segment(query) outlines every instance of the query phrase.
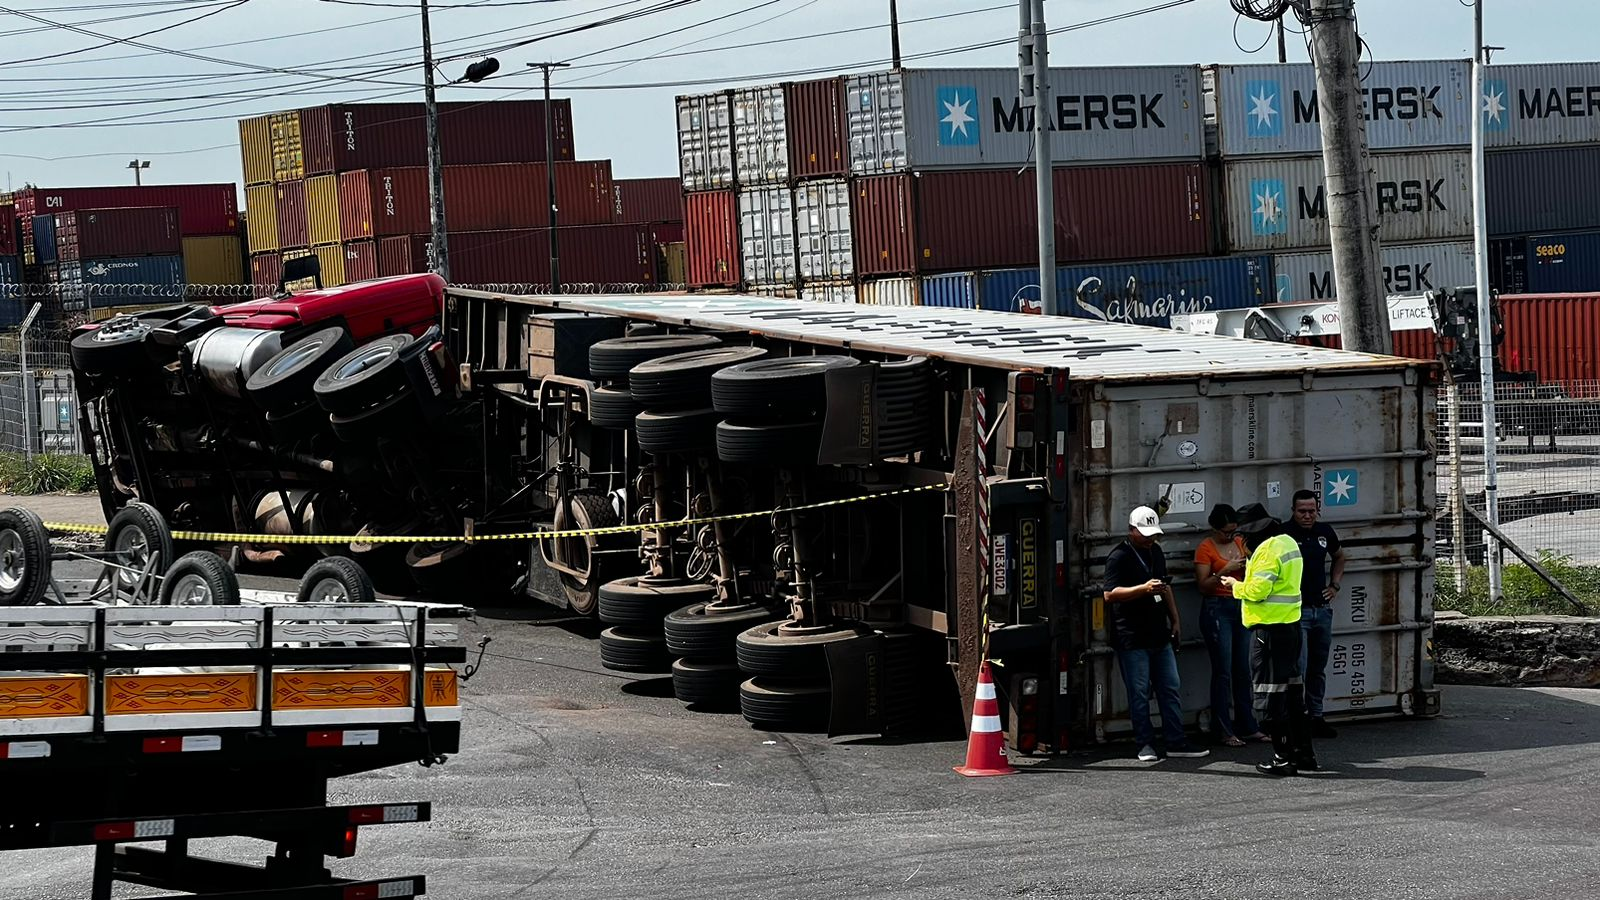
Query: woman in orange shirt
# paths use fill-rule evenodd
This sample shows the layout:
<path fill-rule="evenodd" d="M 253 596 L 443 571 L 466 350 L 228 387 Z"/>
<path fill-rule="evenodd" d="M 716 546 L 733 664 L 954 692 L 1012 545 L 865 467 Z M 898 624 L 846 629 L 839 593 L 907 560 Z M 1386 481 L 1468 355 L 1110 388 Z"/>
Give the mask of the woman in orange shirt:
<path fill-rule="evenodd" d="M 1213 508 L 1208 519 L 1212 532 L 1195 550 L 1196 575 L 1202 597 L 1201 629 L 1209 652 L 1211 664 L 1210 690 L 1213 731 L 1224 745 L 1241 748 L 1248 741 L 1270 741 L 1260 730 L 1253 709 L 1254 698 L 1251 677 L 1249 635 L 1242 622 L 1240 604 L 1221 583 L 1221 576 L 1243 577 L 1249 554 L 1244 539 L 1238 533 L 1237 513 L 1231 506 L 1220 504 Z"/>

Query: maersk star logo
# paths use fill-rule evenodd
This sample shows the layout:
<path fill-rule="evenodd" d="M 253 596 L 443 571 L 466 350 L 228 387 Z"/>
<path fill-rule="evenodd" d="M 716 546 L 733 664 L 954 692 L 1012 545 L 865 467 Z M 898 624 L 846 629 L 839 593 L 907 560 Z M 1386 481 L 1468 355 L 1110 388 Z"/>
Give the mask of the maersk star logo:
<path fill-rule="evenodd" d="M 1248 81 L 1246 85 L 1246 109 L 1245 120 L 1247 137 L 1274 137 L 1282 134 L 1281 89 L 1275 81 Z"/>
<path fill-rule="evenodd" d="M 1508 89 L 1504 81 L 1492 80 L 1485 84 L 1481 110 L 1485 129 L 1489 131 L 1503 131 L 1509 127 L 1509 118 Z"/>
<path fill-rule="evenodd" d="M 1356 470 L 1332 470 L 1327 473 L 1324 482 L 1324 506 L 1347 506 L 1356 505 L 1358 498 L 1358 474 Z"/>
<path fill-rule="evenodd" d="M 1252 232 L 1256 235 L 1274 235 L 1287 233 L 1288 225 L 1285 204 L 1286 191 L 1283 181 L 1276 179 L 1256 179 L 1250 183 L 1250 195 Z"/>
<path fill-rule="evenodd" d="M 964 86 L 945 86 L 938 89 L 937 98 L 939 106 L 940 136 L 939 143 L 944 146 L 971 146 L 979 144 L 976 91 L 972 88 Z"/>

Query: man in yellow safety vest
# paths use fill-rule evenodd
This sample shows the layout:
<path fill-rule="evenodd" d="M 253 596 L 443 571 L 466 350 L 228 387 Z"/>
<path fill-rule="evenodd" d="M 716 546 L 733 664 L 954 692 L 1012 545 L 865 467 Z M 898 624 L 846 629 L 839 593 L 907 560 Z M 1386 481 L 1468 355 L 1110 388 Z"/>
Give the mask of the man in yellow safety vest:
<path fill-rule="evenodd" d="M 1301 584 L 1303 564 L 1300 548 L 1291 536 L 1279 535 L 1262 542 L 1251 555 L 1243 580 L 1225 576 L 1221 580 L 1241 602 L 1241 619 L 1251 635 L 1251 664 L 1255 695 L 1254 707 L 1264 729 L 1272 736 L 1274 760 L 1256 767 L 1265 775 L 1286 776 L 1317 768 L 1304 709 L 1304 673 L 1301 668 Z"/>

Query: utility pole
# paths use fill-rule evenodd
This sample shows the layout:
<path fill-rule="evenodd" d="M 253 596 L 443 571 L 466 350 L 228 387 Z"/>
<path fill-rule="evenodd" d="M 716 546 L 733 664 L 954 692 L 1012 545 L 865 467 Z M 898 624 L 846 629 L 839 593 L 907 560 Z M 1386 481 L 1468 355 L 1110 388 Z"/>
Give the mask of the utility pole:
<path fill-rule="evenodd" d="M 448 244 L 439 128 L 429 14 L 428 0 L 420 0 L 421 14 L 425 111 L 428 148 L 429 189 L 432 257 L 431 270 L 449 282 Z"/>
<path fill-rule="evenodd" d="M 1375 208 L 1360 81 L 1359 42 L 1355 27 L 1354 0 L 1308 0 L 1305 18 L 1315 70 L 1325 170 L 1327 207 L 1343 349 L 1388 355 L 1392 350 L 1385 288 L 1381 274 Z"/>
<path fill-rule="evenodd" d="M 1484 84 L 1484 70 L 1488 57 L 1483 35 L 1483 0 L 1475 0 L 1472 82 L 1472 138 L 1471 161 L 1473 184 L 1475 271 L 1481 389 L 1485 516 L 1490 525 L 1499 526 L 1498 501 L 1495 397 L 1492 299 L 1489 287 L 1485 181 Z M 1499 545 L 1492 534 L 1486 534 L 1486 564 L 1488 568 L 1490 602 L 1497 602 L 1503 593 Z"/>
<path fill-rule="evenodd" d="M 558 211 L 556 189 L 552 102 L 550 92 L 551 69 L 568 67 L 567 63 L 554 62 L 528 63 L 528 66 L 542 69 L 543 79 L 543 108 L 545 123 L 547 185 L 549 212 L 548 226 L 551 285 L 551 293 L 560 294 L 562 284 L 559 272 Z"/>
<path fill-rule="evenodd" d="M 897 5 L 897 0 L 889 0 L 889 11 L 891 38 L 892 68 L 896 71 L 900 70 L 902 66 L 899 27 Z"/>
<path fill-rule="evenodd" d="M 1031 110 L 1035 153 L 1036 194 L 1041 313 L 1046 316 L 1057 316 L 1055 235 L 1054 222 L 1052 138 L 1053 130 L 1050 126 L 1053 116 L 1050 98 L 1047 35 L 1044 17 L 1044 0 L 1019 0 L 1019 92 L 1022 106 Z"/>

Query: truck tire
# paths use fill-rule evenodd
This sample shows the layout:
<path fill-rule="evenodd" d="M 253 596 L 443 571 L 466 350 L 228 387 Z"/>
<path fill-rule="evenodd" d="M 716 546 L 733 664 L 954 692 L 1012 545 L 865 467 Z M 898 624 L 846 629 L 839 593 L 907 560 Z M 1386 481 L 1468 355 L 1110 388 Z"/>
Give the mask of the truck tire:
<path fill-rule="evenodd" d="M 662 633 L 664 617 L 687 604 L 710 601 L 713 590 L 710 585 L 673 579 L 652 579 L 647 576 L 625 578 L 603 584 L 598 588 L 598 618 L 603 623 L 635 629 L 647 629 L 658 635 Z"/>
<path fill-rule="evenodd" d="M 770 620 L 774 614 L 766 606 L 751 604 L 720 608 L 708 603 L 694 603 L 671 612 L 662 620 L 668 649 L 675 656 L 705 661 L 732 661 L 736 658 L 735 643 L 739 634 L 753 626 Z"/>
<path fill-rule="evenodd" d="M 312 400 L 308 400 L 299 408 L 285 408 L 265 411 L 263 418 L 274 441 L 287 444 L 299 441 L 327 428 L 329 424 L 329 414 Z"/>
<path fill-rule="evenodd" d="M 639 364 L 660 357 L 721 346 L 721 341 L 714 336 L 693 334 L 652 334 L 609 339 L 595 343 L 589 347 L 590 377 L 598 381 L 626 381 L 629 371 Z"/>
<path fill-rule="evenodd" d="M 396 438 L 414 434 L 419 426 L 421 415 L 414 392 L 408 388 L 371 408 L 348 414 L 334 413 L 328 416 L 334 434 L 343 441 L 352 443 L 373 442 L 382 438 Z"/>
<path fill-rule="evenodd" d="M 219 555 L 209 551 L 194 551 L 180 558 L 168 569 L 161 585 L 160 605 L 205 606 L 237 605 L 241 602 L 236 574 Z"/>
<path fill-rule="evenodd" d="M 721 414 L 709 409 L 662 412 L 646 411 L 635 417 L 635 436 L 641 450 L 654 454 L 683 453 L 710 453 L 716 450 L 716 426 Z"/>
<path fill-rule="evenodd" d="M 756 677 L 744 681 L 739 688 L 740 709 L 743 717 L 753 725 L 764 730 L 785 730 L 789 731 L 818 730 L 826 727 L 831 711 L 831 691 L 825 682 L 795 681 L 778 678 Z"/>
<path fill-rule="evenodd" d="M 859 360 L 837 354 L 763 359 L 728 367 L 714 373 L 711 380 L 712 405 L 717 411 L 729 416 L 778 417 L 783 421 L 819 419 L 826 404 L 825 372 L 859 365 Z"/>
<path fill-rule="evenodd" d="M 690 706 L 705 709 L 730 708 L 736 703 L 744 676 L 734 663 L 679 659 L 672 662 L 671 667 L 674 695 L 678 700 Z"/>
<path fill-rule="evenodd" d="M 117 554 L 116 561 L 119 565 L 141 570 L 156 552 L 160 554 L 154 574 L 161 575 L 177 560 L 171 531 L 162 513 L 152 505 L 134 500 L 115 514 L 108 525 L 104 549 Z M 132 588 L 141 577 L 135 572 L 118 569 L 115 576 L 124 588 Z"/>
<path fill-rule="evenodd" d="M 375 588 L 371 578 L 360 565 L 348 557 L 336 556 L 323 559 L 312 565 L 301 579 L 296 598 L 299 603 L 341 603 L 362 604 L 375 602 Z"/>
<path fill-rule="evenodd" d="M 589 392 L 589 422 L 598 427 L 625 430 L 633 427 L 635 417 L 644 410 L 627 389 L 603 386 L 599 386 Z"/>
<path fill-rule="evenodd" d="M 355 347 L 346 329 L 335 325 L 310 333 L 281 350 L 252 374 L 246 383 L 245 390 L 257 407 L 269 413 L 297 409 L 314 401 L 312 390 L 317 379 L 334 361 L 348 355 Z"/>
<path fill-rule="evenodd" d="M 713 373 L 729 366 L 762 359 L 768 352 L 758 347 L 717 347 L 657 358 L 637 365 L 628 374 L 629 391 L 635 400 L 647 409 L 681 409 L 707 408 L 711 407 L 710 382 Z"/>
<path fill-rule="evenodd" d="M 354 413 L 368 408 L 408 388 L 410 384 L 402 355 L 415 340 L 412 336 L 403 334 L 381 337 L 358 347 L 331 363 L 313 382 L 313 394 L 318 404 L 331 413 Z"/>
<path fill-rule="evenodd" d="M 70 342 L 70 355 L 73 366 L 83 373 L 93 375 L 108 375 L 151 364 L 144 345 L 153 328 L 151 321 L 120 315 L 108 320 L 95 329 L 74 336 Z"/>
<path fill-rule="evenodd" d="M 843 625 L 821 630 L 810 630 L 795 632 L 783 631 L 782 626 L 792 624 L 789 619 L 755 626 L 739 634 L 736 640 L 736 658 L 742 671 L 752 676 L 768 676 L 777 678 L 823 680 L 828 678 L 826 650 L 828 644 L 853 639 L 869 633 L 865 628 Z"/>
<path fill-rule="evenodd" d="M 588 574 L 587 578 L 579 579 L 565 573 L 557 573 L 570 609 L 576 614 L 583 616 L 594 615 L 598 606 L 600 586 L 610 580 L 606 570 L 617 567 L 603 565 L 602 558 L 596 554 L 600 544 L 599 536 L 588 535 L 583 537 L 559 538 L 547 543 L 563 543 L 562 556 L 581 547 Z M 570 507 L 559 504 L 552 524 L 555 531 L 599 529 L 616 526 L 620 521 L 607 495 L 595 493 L 580 493 L 572 495 Z M 580 568 L 571 560 L 563 560 L 574 568 Z"/>
<path fill-rule="evenodd" d="M 821 442 L 821 424 L 816 422 L 806 422 L 775 424 L 746 424 L 724 420 L 716 425 L 716 450 L 718 459 L 724 462 L 735 463 L 778 464 L 782 463 L 813 464 L 817 461 Z"/>
<path fill-rule="evenodd" d="M 600 638 L 600 656 L 602 665 L 610 670 L 646 674 L 663 674 L 670 671 L 671 661 L 667 653 L 664 640 L 658 635 L 645 631 L 639 631 L 623 627 L 611 627 L 602 631 Z"/>
<path fill-rule="evenodd" d="M 19 507 L 0 508 L 0 606 L 30 606 L 43 602 L 50 581 L 51 555 L 48 532 L 39 516 L 31 510 Z"/>

